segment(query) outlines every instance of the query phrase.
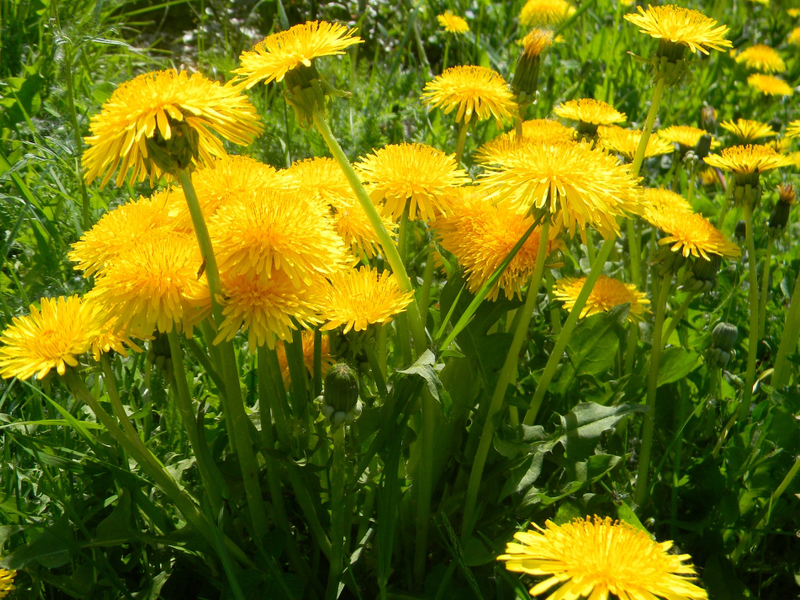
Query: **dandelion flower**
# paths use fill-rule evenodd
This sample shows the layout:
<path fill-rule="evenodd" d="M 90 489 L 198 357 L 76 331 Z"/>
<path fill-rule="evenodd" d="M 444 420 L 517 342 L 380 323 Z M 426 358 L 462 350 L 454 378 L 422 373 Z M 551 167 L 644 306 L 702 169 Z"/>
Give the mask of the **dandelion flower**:
<path fill-rule="evenodd" d="M 407 207 L 410 220 L 420 218 L 430 221 L 434 220 L 439 212 L 447 215 L 456 187 L 472 182 L 467 173 L 459 169 L 454 157 L 427 145 L 402 143 L 398 145 L 389 145 L 370 154 L 354 166 L 366 184 L 371 198 L 376 205 L 383 202 L 382 214 L 398 221 Z"/>
<path fill-rule="evenodd" d="M 520 23 L 525 26 L 534 25 L 547 25 L 558 24 L 570 16 L 575 13 L 575 8 L 569 4 L 566 0 L 528 0 L 521 10 L 519 17 Z"/>
<path fill-rule="evenodd" d="M 798 28 L 793 29 L 788 38 L 788 43 L 800 46 L 800 27 L 796 27 Z"/>
<path fill-rule="evenodd" d="M 800 137 L 800 120 L 795 120 L 797 121 L 790 122 L 787 128 L 786 133 L 787 138 Z"/>
<path fill-rule="evenodd" d="M 0 598 L 5 598 L 9 593 L 15 589 L 13 585 L 13 580 L 16 575 L 16 571 L 12 570 L 8 570 L 0 568 Z"/>
<path fill-rule="evenodd" d="M 710 261 L 709 255 L 713 254 L 728 258 L 734 258 L 740 255 L 740 250 L 738 246 L 730 241 L 703 216 L 695 213 L 688 213 L 682 209 L 669 208 L 657 212 L 651 211 L 644 216 L 650 223 L 668 235 L 659 240 L 659 244 L 664 245 L 672 244 L 671 251 L 680 252 L 685 257 L 693 256 L 697 258 L 701 257 Z"/>
<path fill-rule="evenodd" d="M 800 14 L 800 8 L 789 8 L 787 9 L 787 13 L 790 17 L 797 18 Z"/>
<path fill-rule="evenodd" d="M 644 188 L 642 190 L 639 203 L 629 209 L 633 213 L 643 217 L 647 217 L 652 213 L 657 213 L 666 210 L 673 210 L 686 212 L 690 213 L 694 212 L 692 207 L 681 195 L 666 189 L 658 188 Z"/>
<path fill-rule="evenodd" d="M 696 147 L 702 137 L 708 133 L 704 130 L 699 128 L 688 126 L 669 126 L 657 132 L 657 136 L 669 142 L 678 144 L 681 150 L 685 152 Z M 712 141 L 712 146 L 719 146 L 719 141 Z"/>
<path fill-rule="evenodd" d="M 477 66 L 457 66 L 449 68 L 424 86 L 422 97 L 424 104 L 442 108 L 447 115 L 457 108 L 456 122 L 469 122 L 473 120 L 484 120 L 494 116 L 500 128 L 502 119 L 510 119 L 517 110 L 517 106 L 505 80 L 496 72 L 488 68 Z"/>
<path fill-rule="evenodd" d="M 379 253 L 381 248 L 378 236 L 367 215 L 359 205 L 331 204 L 332 219 L 337 232 L 347 246 L 351 248 L 357 257 L 361 251 L 370 259 Z M 386 217 L 381 217 L 384 228 L 391 234 L 395 233 L 398 225 Z"/>
<path fill-rule="evenodd" d="M 723 149 L 720 155 L 712 154 L 704 159 L 707 164 L 721 169 L 739 174 L 763 173 L 770 170 L 791 165 L 791 160 L 787 157 L 780 154 L 772 148 L 761 145 L 744 145 Z"/>
<path fill-rule="evenodd" d="M 554 40 L 554 35 L 552 31 L 546 29 L 534 28 L 525 36 L 521 42 L 523 49 L 523 53 L 526 57 L 531 58 L 538 56 L 553 44 Z"/>
<path fill-rule="evenodd" d="M 152 198 L 140 198 L 136 201 L 124 204 L 108 212 L 87 232 L 72 247 L 69 257 L 71 261 L 78 263 L 75 268 L 83 271 L 86 278 L 98 273 L 102 273 L 105 265 L 127 251 L 136 240 L 152 231 L 160 231 L 166 233 L 174 228 L 167 208 L 174 193 L 168 190 L 156 193 Z"/>
<path fill-rule="evenodd" d="M 310 375 L 313 375 L 314 357 L 314 332 L 305 330 L 302 333 L 302 348 L 304 364 Z M 321 335 L 321 371 L 323 379 L 330 367 L 334 364 L 335 360 L 330 353 L 330 342 L 327 335 Z M 277 344 L 277 356 L 284 386 L 288 387 L 291 382 L 291 377 L 284 343 Z"/>
<path fill-rule="evenodd" d="M 738 118 L 736 122 L 730 121 L 724 121 L 719 125 L 734 134 L 738 139 L 740 143 L 751 142 L 761 138 L 775 136 L 778 134 L 767 124 L 756 121 Z"/>
<path fill-rule="evenodd" d="M 739 53 L 735 58 L 736 63 L 745 63 L 746 67 L 767 73 L 780 72 L 784 72 L 786 67 L 784 62 L 773 48 L 762 44 L 757 44 L 746 49 Z"/>
<path fill-rule="evenodd" d="M 601 274 L 593 288 L 580 315 L 581 318 L 610 311 L 612 309 L 623 304 L 630 304 L 628 320 L 632 322 L 641 321 L 650 301 L 646 298 L 646 294 L 638 291 L 635 285 L 624 283 L 618 280 Z M 564 303 L 565 310 L 571 311 L 586 281 L 585 278 L 564 278 L 555 282 L 555 297 Z"/>
<path fill-rule="evenodd" d="M 650 6 L 645 11 L 641 6 L 637 7 L 639 14 L 626 14 L 623 18 L 640 28 L 641 32 L 649 35 L 654 38 L 675 44 L 687 46 L 691 50 L 709 54 L 708 49 L 722 50 L 732 47 L 732 43 L 724 38 L 730 29 L 723 25 L 718 25 L 716 21 L 695 10 L 672 5 Z"/>
<path fill-rule="evenodd" d="M 702 185 L 708 186 L 712 185 L 716 185 L 719 181 L 716 170 L 712 168 L 708 168 L 700 171 L 698 176 Z"/>
<path fill-rule="evenodd" d="M 748 85 L 757 91 L 766 95 L 783 96 L 791 96 L 793 93 L 793 88 L 788 85 L 784 80 L 770 75 L 758 74 L 753 74 L 748 77 L 747 81 Z"/>
<path fill-rule="evenodd" d="M 67 366 L 78 366 L 78 357 L 90 349 L 93 341 L 99 335 L 107 317 L 92 304 L 83 302 L 77 295 L 68 297 L 46 298 L 41 299 L 41 308 L 31 305 L 29 315 L 13 318 L 12 323 L 0 335 L 0 376 L 7 378 L 17 377 L 21 379 L 28 379 L 32 376 L 41 379 L 55 368 L 59 375 L 64 375 Z M 7 582 L 0 578 L 0 586 Z"/>
<path fill-rule="evenodd" d="M 443 247 L 455 255 L 467 275 L 468 288 L 473 294 L 481 289 L 501 263 L 533 223 L 533 218 L 495 206 L 476 192 L 466 198 L 452 216 L 437 220 L 435 227 Z M 495 302 L 501 289 L 507 298 L 522 297 L 522 288 L 529 282 L 535 267 L 540 237 L 540 230 L 534 230 L 488 294 L 488 299 Z M 548 241 L 548 255 L 560 244 L 555 241 Z"/>
<path fill-rule="evenodd" d="M 613 156 L 584 144 L 570 143 L 546 144 L 542 143 L 523 147 L 508 154 L 503 165 L 499 167 L 488 167 L 482 178 L 481 187 L 486 190 L 487 196 L 521 214 L 525 214 L 535 208 L 546 208 L 554 217 L 554 232 L 564 227 L 572 235 L 576 227 L 583 233 L 587 225 L 597 228 L 605 238 L 612 238 L 618 231 L 616 217 L 621 215 L 629 203 L 636 201 L 638 179 L 631 175 L 627 167 L 618 163 Z"/>
<path fill-rule="evenodd" d="M 375 269 L 362 267 L 357 271 L 352 269 L 341 271 L 331 277 L 330 283 L 321 294 L 323 307 L 322 314 L 329 322 L 322 326 L 321 330 L 330 330 L 344 325 L 343 333 L 347 333 L 352 329 L 356 331 L 366 330 L 369 325 L 377 323 L 388 323 L 391 317 L 403 311 L 413 299 L 413 292 L 402 292 L 394 275 L 386 270 L 380 273 Z"/>
<path fill-rule="evenodd" d="M 316 277 L 329 275 L 342 268 L 346 262 L 346 251 L 343 241 L 336 233 L 327 211 L 316 201 L 307 195 L 290 190 L 260 189 L 232 200 L 209 220 L 209 232 L 215 251 L 220 273 L 239 274 L 269 278 L 277 271 L 284 271 L 296 285 L 310 285 Z"/>
<path fill-rule="evenodd" d="M 507 153 L 511 152 L 523 146 L 539 143 L 553 143 L 573 141 L 575 136 L 575 130 L 561 125 L 558 121 L 543 119 L 537 119 L 522 122 L 522 137 L 517 137 L 514 130 L 499 136 L 481 146 L 475 153 L 475 160 L 482 164 L 503 164 Z"/>
<path fill-rule="evenodd" d="M 624 121 L 628 118 L 624 113 L 620 113 L 607 103 L 593 99 L 585 98 L 566 102 L 554 108 L 554 113 L 561 118 L 573 121 L 577 121 L 581 124 L 580 131 L 593 134 L 599 125 L 610 125 Z"/>
<path fill-rule="evenodd" d="M 599 146 L 609 151 L 617 153 L 630 160 L 634 158 L 640 142 L 642 130 L 630 130 L 615 126 L 606 127 L 602 126 L 598 128 Z M 671 143 L 657 135 L 650 135 L 645 152 L 645 158 L 671 153 L 676 150 Z"/>
<path fill-rule="evenodd" d="M 100 361 L 102 354 L 113 351 L 127 358 L 127 350 L 130 349 L 140 353 L 142 349 L 135 343 L 131 339 L 125 328 L 120 328 L 117 323 L 116 319 L 111 318 L 103 327 L 100 333 L 92 342 L 91 349 L 92 355 L 95 361 Z M 139 336 L 145 339 L 150 339 L 152 336 Z"/>
<path fill-rule="evenodd" d="M 121 186 L 128 171 L 133 168 L 131 181 L 143 181 L 149 172 L 151 187 L 163 171 L 153 160 L 146 140 L 155 138 L 158 142 L 179 144 L 181 136 L 191 135 L 197 138 L 185 143 L 192 155 L 196 152 L 201 162 L 210 162 L 212 157 L 226 155 L 222 143 L 212 132 L 236 144 L 249 145 L 261 131 L 257 111 L 240 89 L 230 84 L 222 85 L 196 72 L 190 76 L 184 71 L 165 70 L 143 74 L 119 86 L 103 105 L 100 113 L 92 117 L 90 125 L 91 136 L 84 138 L 88 147 L 83 154 L 84 178 L 88 184 L 103 173 L 101 187 L 105 185 L 119 166 L 116 185 Z"/>
<path fill-rule="evenodd" d="M 692 582 L 697 578 L 694 568 L 686 562 L 691 556 L 668 553 L 673 542 L 656 543 L 646 532 L 626 524 L 596 517 L 577 520 L 559 526 L 548 520 L 543 529 L 535 525 L 537 531 L 517 532 L 514 537 L 518 541 L 507 544 L 506 554 L 497 558 L 506 561 L 507 570 L 547 578 L 530 589 L 531 596 L 538 596 L 560 584 L 560 588 L 546 600 L 588 598 L 605 600 L 612 594 L 621 600 L 667 598 L 677 600 L 705 600 L 708 594 Z"/>
<path fill-rule="evenodd" d="M 355 29 L 348 30 L 345 26 L 321 21 L 313 21 L 293 26 L 287 30 L 268 36 L 249 51 L 244 51 L 240 56 L 241 67 L 232 71 L 244 78 L 244 85 L 248 90 L 261 81 L 267 84 L 272 81 L 281 82 L 288 72 L 303 66 L 311 68 L 313 59 L 326 56 L 343 54 L 347 47 L 364 41 L 355 34 Z"/>
<path fill-rule="evenodd" d="M 454 14 L 451 10 L 447 10 L 442 14 L 437 16 L 438 23 L 446 32 L 456 34 L 461 34 L 469 32 L 469 24 L 461 17 Z"/>

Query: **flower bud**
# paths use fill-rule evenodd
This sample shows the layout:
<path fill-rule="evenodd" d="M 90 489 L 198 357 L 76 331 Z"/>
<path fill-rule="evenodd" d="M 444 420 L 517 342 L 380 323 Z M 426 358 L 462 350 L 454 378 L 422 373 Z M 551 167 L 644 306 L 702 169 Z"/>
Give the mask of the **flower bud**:
<path fill-rule="evenodd" d="M 716 254 L 710 254 L 710 260 L 706 260 L 702 258 L 697 258 L 692 261 L 692 273 L 695 279 L 702 281 L 712 281 L 715 279 L 721 265 L 722 257 Z"/>
<path fill-rule="evenodd" d="M 738 330 L 736 326 L 725 322 L 719 322 L 712 331 L 711 338 L 712 347 L 717 348 L 725 352 L 730 352 L 735 344 L 738 336 Z"/>
<path fill-rule="evenodd" d="M 743 220 L 738 220 L 735 226 L 734 237 L 738 240 L 744 240 L 746 237 L 746 222 Z"/>
<path fill-rule="evenodd" d="M 339 362 L 331 367 L 325 377 L 322 400 L 322 411 L 326 418 L 335 426 L 345 423 L 351 423 L 361 412 L 361 404 L 359 400 L 359 385 L 357 372 L 345 362 Z"/>
<path fill-rule="evenodd" d="M 778 187 L 779 197 L 768 220 L 768 226 L 773 230 L 784 230 L 788 222 L 790 213 L 792 206 L 795 202 L 795 194 L 794 187 L 790 184 L 785 184 Z"/>
<path fill-rule="evenodd" d="M 716 110 L 712 107 L 706 104 L 701 111 L 700 124 L 701 128 L 712 134 L 716 133 L 717 129 Z"/>
<path fill-rule="evenodd" d="M 704 134 L 699 140 L 694 149 L 694 153 L 696 157 L 700 160 L 704 158 L 709 154 L 711 147 L 711 142 L 712 140 L 710 135 Z"/>

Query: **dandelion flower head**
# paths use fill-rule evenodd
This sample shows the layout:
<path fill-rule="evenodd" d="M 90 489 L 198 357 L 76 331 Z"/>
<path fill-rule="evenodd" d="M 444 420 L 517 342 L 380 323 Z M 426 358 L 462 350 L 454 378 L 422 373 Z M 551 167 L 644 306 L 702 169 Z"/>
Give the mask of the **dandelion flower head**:
<path fill-rule="evenodd" d="M 313 375 L 314 355 L 314 332 L 305 330 L 301 334 L 302 342 L 303 362 L 309 374 Z M 334 364 L 335 360 L 330 353 L 330 341 L 328 335 L 321 335 L 321 372 L 323 379 L 330 367 Z M 277 356 L 284 386 L 288 387 L 291 381 L 291 376 L 284 343 L 277 344 Z"/>
<path fill-rule="evenodd" d="M 696 147 L 702 137 L 708 133 L 704 130 L 699 128 L 688 126 L 676 126 L 670 126 L 658 131 L 657 136 L 669 142 L 678 144 L 683 149 L 691 149 Z M 719 142 L 712 139 L 712 147 L 719 146 Z"/>
<path fill-rule="evenodd" d="M 650 211 L 644 216 L 648 221 L 668 235 L 658 241 L 660 245 L 671 245 L 672 252 L 680 252 L 685 257 L 693 256 L 697 258 L 701 257 L 707 260 L 711 260 L 709 255 L 714 254 L 727 258 L 734 258 L 739 256 L 741 252 L 738 246 L 730 241 L 707 219 L 701 215 L 694 213 L 689 213 L 679 208 L 669 208 L 656 212 Z"/>
<path fill-rule="evenodd" d="M 268 83 L 272 81 L 281 82 L 289 71 L 305 66 L 310 68 L 314 59 L 325 56 L 343 54 L 347 47 L 364 41 L 355 34 L 355 30 L 348 30 L 344 25 L 322 21 L 310 21 L 268 36 L 249 51 L 244 51 L 240 56 L 241 67 L 232 71 L 243 78 L 245 87 L 249 89 L 260 82 Z"/>
<path fill-rule="evenodd" d="M 545 119 L 533 119 L 522 123 L 522 136 L 517 138 L 515 130 L 500 135 L 482 145 L 475 153 L 476 161 L 483 164 L 503 164 L 505 155 L 523 146 L 543 142 L 547 143 L 566 142 L 573 141 L 575 137 L 575 130 L 564 126 L 557 121 Z"/>
<path fill-rule="evenodd" d="M 630 130 L 615 126 L 602 126 L 598 128 L 599 146 L 607 150 L 621 155 L 630 160 L 634 159 L 642 134 L 642 130 Z M 650 135 L 645 151 L 645 158 L 672 153 L 676 150 L 673 144 L 657 135 Z"/>
<path fill-rule="evenodd" d="M 544 529 L 535 525 L 536 530 L 515 533 L 516 542 L 507 544 L 506 553 L 497 559 L 505 561 L 507 570 L 547 578 L 530 589 L 531 596 L 538 596 L 560 584 L 560 588 L 549 596 L 546 600 L 588 598 L 595 600 L 605 600 L 612 594 L 621 600 L 654 599 L 660 597 L 678 600 L 706 600 L 708 594 L 692 582 L 696 579 L 695 569 L 688 562 L 690 555 L 669 554 L 673 542 L 654 542 L 646 532 L 626 524 L 596 517 L 592 521 L 589 517 L 560 525 L 548 520 Z"/>
<path fill-rule="evenodd" d="M 443 14 L 437 16 L 438 23 L 446 32 L 456 34 L 461 34 L 469 32 L 469 26 L 466 20 L 449 10 L 445 10 Z"/>
<path fill-rule="evenodd" d="M 399 221 L 407 206 L 410 220 L 420 218 L 432 222 L 440 213 L 447 214 L 458 187 L 472 182 L 467 173 L 458 167 L 453 155 L 447 155 L 433 147 L 417 143 L 411 144 L 403 143 L 396 145 L 387 145 L 364 158 L 354 166 L 365 183 L 372 200 L 377 205 L 383 202 L 381 212 L 385 216 Z"/>
<path fill-rule="evenodd" d="M 632 322 L 641 321 L 648 310 L 649 301 L 644 293 L 638 291 L 635 285 L 624 283 L 614 278 L 610 278 L 601 274 L 593 287 L 584 307 L 581 312 L 581 318 L 610 311 L 614 308 L 626 303 L 630 305 L 628 320 Z M 564 303 L 565 310 L 571 311 L 574 306 L 586 280 L 585 278 L 564 278 L 555 282 L 555 297 Z"/>
<path fill-rule="evenodd" d="M 786 71 L 786 65 L 775 50 L 767 45 L 758 44 L 745 49 L 734 58 L 737 63 L 745 63 L 746 67 L 767 73 L 782 72 Z"/>
<path fill-rule="evenodd" d="M 91 349 L 92 355 L 95 361 L 100 361 L 102 354 L 114 351 L 124 357 L 127 357 L 127 350 L 131 349 L 138 353 L 142 349 L 132 340 L 126 328 L 118 325 L 117 320 L 112 317 L 101 329 L 100 333 L 92 342 Z M 146 335 L 137 336 L 142 339 L 151 339 L 152 336 Z M 84 302 L 92 302 L 88 299 L 84 299 Z M 101 306 L 98 310 L 105 310 Z"/>
<path fill-rule="evenodd" d="M 555 114 L 560 117 L 569 120 L 594 125 L 611 125 L 617 123 L 624 122 L 627 118 L 626 114 L 618 111 L 609 104 L 605 102 L 588 98 L 571 100 L 561 104 L 553 109 Z"/>
<path fill-rule="evenodd" d="M 519 17 L 520 24 L 525 26 L 536 25 L 547 25 L 558 24 L 570 16 L 575 13 L 575 8 L 565 0 L 528 0 L 521 10 Z"/>
<path fill-rule="evenodd" d="M 723 149 L 719 155 L 713 154 L 704 158 L 706 163 L 723 170 L 741 174 L 762 173 L 778 168 L 791 165 L 791 160 L 770 147 L 762 145 L 741 145 Z"/>
<path fill-rule="evenodd" d="M 523 53 L 529 58 L 538 56 L 552 45 L 554 41 L 554 35 L 552 31 L 546 29 L 534 28 L 525 36 L 521 42 L 523 49 Z"/>
<path fill-rule="evenodd" d="M 638 14 L 626 14 L 624 18 L 639 28 L 641 32 L 647 34 L 656 39 L 687 46 L 692 51 L 699 51 L 705 54 L 709 54 L 708 49 L 722 50 L 732 47 L 732 43 L 724 38 L 730 29 L 723 25 L 718 25 L 716 21 L 695 10 L 672 5 L 648 6 L 647 10 L 637 5 Z"/>
<path fill-rule="evenodd" d="M 53 369 L 63 376 L 67 366 L 78 366 L 78 357 L 89 350 L 105 324 L 106 316 L 91 303 L 86 303 L 78 296 L 53 298 L 42 298 L 39 308 L 31 304 L 29 315 L 13 318 L 12 323 L 0 335 L 0 376 L 7 378 L 17 377 L 21 379 L 28 379 L 34 375 L 40 380 Z"/>
<path fill-rule="evenodd" d="M 12 570 L 8 570 L 0 568 L 0 599 L 4 598 L 12 591 L 16 589 L 13 585 L 13 580 L 16 575 L 16 571 Z"/>
<path fill-rule="evenodd" d="M 640 201 L 635 208 L 631 208 L 631 212 L 643 217 L 648 217 L 652 213 L 657 213 L 669 210 L 690 213 L 694 212 L 692 206 L 679 194 L 663 188 L 643 188 Z"/>
<path fill-rule="evenodd" d="M 798 28 L 793 29 L 788 38 L 788 43 L 800 46 L 800 27 L 796 27 Z"/>
<path fill-rule="evenodd" d="M 100 113 L 91 117 L 90 128 L 91 135 L 83 139 L 88 146 L 83 155 L 84 177 L 87 183 L 102 175 L 101 187 L 105 185 L 119 166 L 115 185 L 121 186 L 129 170 L 133 169 L 131 181 L 143 181 L 149 172 L 151 187 L 163 171 L 151 160 L 146 139 L 157 137 L 167 141 L 180 134 L 179 124 L 184 123 L 197 135 L 197 150 L 201 162 L 206 163 L 216 156 L 224 156 L 226 152 L 221 142 L 212 132 L 236 144 L 249 145 L 261 131 L 258 113 L 240 89 L 230 84 L 222 85 L 196 72 L 190 76 L 184 71 L 165 70 L 143 74 L 119 86 L 103 105 Z"/>
<path fill-rule="evenodd" d="M 321 294 L 323 307 L 322 314 L 329 322 L 322 326 L 321 330 L 330 330 L 344 325 L 343 333 L 347 333 L 351 330 L 362 331 L 372 324 L 389 322 L 393 316 L 403 311 L 413 299 L 413 291 L 402 292 L 394 275 L 388 269 L 380 273 L 374 268 L 362 267 L 357 270 L 350 269 L 339 272 L 330 278 L 330 283 Z"/>
<path fill-rule="evenodd" d="M 770 125 L 752 120 L 739 119 L 735 122 L 731 121 L 723 121 L 720 126 L 733 134 L 742 143 L 751 142 L 760 138 L 776 136 L 777 134 Z"/>
<path fill-rule="evenodd" d="M 512 92 L 501 75 L 489 68 L 478 66 L 456 66 L 446 69 L 443 73 L 424 85 L 422 97 L 424 104 L 443 109 L 446 115 L 456 110 L 456 122 L 468 122 L 472 120 L 484 120 L 494 116 L 500 128 L 503 120 L 512 118 L 517 109 Z"/>
<path fill-rule="evenodd" d="M 748 77 L 747 82 L 753 89 L 766 95 L 783 96 L 792 96 L 794 91 L 783 79 L 769 75 L 759 74 L 753 74 Z"/>
<path fill-rule="evenodd" d="M 787 138 L 800 137 L 800 120 L 795 120 L 797 121 L 790 122 L 787 128 L 786 133 Z"/>

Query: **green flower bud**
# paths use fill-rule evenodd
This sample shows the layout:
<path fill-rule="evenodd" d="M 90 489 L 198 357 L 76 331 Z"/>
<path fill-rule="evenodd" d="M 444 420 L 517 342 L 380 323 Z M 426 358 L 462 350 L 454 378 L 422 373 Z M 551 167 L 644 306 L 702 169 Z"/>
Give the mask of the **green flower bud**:
<path fill-rule="evenodd" d="M 331 367 L 325 377 L 322 400 L 322 411 L 325 417 L 335 426 L 353 422 L 356 417 L 360 415 L 362 408 L 359 398 L 359 385 L 357 372 L 345 362 L 339 362 Z"/>
<path fill-rule="evenodd" d="M 719 322 L 712 331 L 711 338 L 712 347 L 717 348 L 726 352 L 730 352 L 735 344 L 738 336 L 738 330 L 736 326 L 725 322 Z"/>

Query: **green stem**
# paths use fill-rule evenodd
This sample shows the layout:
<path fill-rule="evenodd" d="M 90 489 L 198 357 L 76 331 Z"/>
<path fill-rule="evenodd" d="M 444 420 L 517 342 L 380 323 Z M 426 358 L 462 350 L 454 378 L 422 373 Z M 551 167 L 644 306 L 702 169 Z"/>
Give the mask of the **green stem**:
<path fill-rule="evenodd" d="M 792 293 L 791 300 L 787 315 L 774 365 L 774 369 L 771 379 L 771 385 L 777 389 L 781 388 L 789 383 L 791 372 L 790 366 L 787 362 L 787 357 L 794 351 L 797 346 L 798 340 L 798 332 L 800 332 L 800 277 L 797 277 L 796 283 Z"/>
<path fill-rule="evenodd" d="M 414 575 L 415 581 L 420 582 L 424 581 L 427 555 L 427 545 L 433 487 L 433 465 L 436 447 L 436 413 L 438 409 L 437 403 L 427 388 L 423 388 L 421 395 L 422 411 L 422 446 L 417 487 L 417 513 L 414 564 Z"/>
<path fill-rule="evenodd" d="M 628 326 L 628 334 L 626 346 L 626 351 L 624 365 L 624 374 L 628 375 L 632 374 L 635 363 L 637 344 L 639 329 L 639 324 L 635 321 L 631 321 Z"/>
<path fill-rule="evenodd" d="M 388 394 L 388 392 L 383 374 L 379 362 L 375 347 L 375 341 L 374 338 L 365 341 L 363 348 L 368 360 L 369 365 L 381 399 L 385 401 Z"/>
<path fill-rule="evenodd" d="M 287 419 L 288 404 L 286 392 L 276 351 L 274 347 L 263 346 L 258 349 L 259 356 L 264 355 L 269 375 L 269 379 L 272 383 L 274 394 L 268 395 L 272 417 L 275 421 L 278 440 L 279 444 L 287 451 L 291 451 L 292 447 L 291 440 L 293 439 L 288 428 Z"/>
<path fill-rule="evenodd" d="M 589 264 L 594 264 L 596 253 L 593 239 L 591 230 L 586 230 L 586 242 L 587 256 L 589 260 Z"/>
<path fill-rule="evenodd" d="M 645 155 L 647 145 L 657 114 L 666 85 L 666 79 L 662 77 L 658 79 L 651 104 L 637 149 L 632 165 L 632 174 L 635 176 L 639 174 Z"/>
<path fill-rule="evenodd" d="M 693 292 L 689 291 L 678 310 L 672 315 L 670 322 L 665 331 L 662 337 L 662 345 L 665 345 L 679 323 L 683 318 L 691 302 L 695 295 Z"/>
<path fill-rule="evenodd" d="M 683 438 L 683 427 L 677 434 L 677 441 L 675 442 L 672 480 L 670 517 L 670 527 L 671 539 L 677 539 L 677 521 L 678 513 L 679 493 L 680 471 L 682 454 Z M 678 396 L 677 419 L 675 420 L 679 423 L 684 423 L 684 418 L 686 399 L 686 395 L 682 389 Z"/>
<path fill-rule="evenodd" d="M 632 216 L 626 220 L 627 234 L 631 266 L 631 282 L 639 288 L 641 283 L 640 262 L 641 253 L 638 244 L 638 240 L 635 229 L 635 225 Z"/>
<path fill-rule="evenodd" d="M 466 494 L 461 538 L 462 544 L 466 543 L 473 530 L 474 513 L 483 472 L 494 435 L 494 416 L 501 409 L 511 376 L 516 370 L 520 351 L 526 338 L 542 279 L 546 257 L 549 232 L 549 220 L 545 219 L 541 228 L 534 270 L 530 283 L 525 304 L 520 314 L 514 335 L 496 385 L 484 423 L 478 448 L 472 465 Z"/>
<path fill-rule="evenodd" d="M 749 203 L 744 203 L 744 210 L 746 229 L 746 242 L 748 254 L 749 270 L 749 309 L 750 313 L 749 326 L 748 356 L 742 400 L 739 410 L 737 419 L 740 423 L 747 418 L 750 408 L 753 387 L 755 380 L 757 349 L 759 340 L 758 331 L 759 300 L 758 293 L 758 285 L 756 271 L 756 257 L 753 232 L 753 210 Z"/>
<path fill-rule="evenodd" d="M 442 64 L 442 72 L 444 72 L 447 68 L 449 50 L 451 41 L 449 35 L 447 35 Z"/>
<path fill-rule="evenodd" d="M 767 299 L 769 295 L 769 281 L 771 266 L 771 262 L 774 245 L 774 237 L 770 233 L 762 272 L 762 285 L 758 312 L 759 316 L 758 323 L 758 335 L 759 339 L 764 339 L 766 322 L 766 309 Z"/>
<path fill-rule="evenodd" d="M 340 426 L 332 432 L 333 442 L 333 461 L 330 475 L 331 521 L 331 551 L 329 573 L 326 594 L 326 600 L 336 600 L 343 567 L 343 558 L 345 554 L 345 522 L 346 518 L 344 496 L 346 486 L 345 441 L 344 426 Z"/>
<path fill-rule="evenodd" d="M 322 333 L 318 327 L 314 331 L 314 345 L 313 368 L 313 397 L 316 398 L 322 393 Z"/>
<path fill-rule="evenodd" d="M 660 357 L 662 346 L 662 333 L 665 316 L 667 299 L 670 287 L 672 272 L 670 272 L 663 277 L 656 307 L 655 322 L 652 335 L 653 343 L 651 351 L 646 404 L 648 410 L 644 417 L 641 448 L 638 469 L 638 473 L 634 495 L 634 502 L 641 507 L 647 496 L 649 467 L 651 456 L 655 419 L 655 407 Z"/>
<path fill-rule="evenodd" d="M 461 164 L 462 157 L 469 125 L 469 119 L 463 121 L 460 127 L 458 135 L 455 159 L 457 164 Z"/>
<path fill-rule="evenodd" d="M 419 293 L 419 308 L 421 321 L 425 324 L 427 320 L 427 316 L 432 282 L 434 270 L 434 261 L 433 257 L 435 250 L 434 244 L 431 242 L 429 246 L 425 267 L 423 273 L 423 283 Z"/>
<path fill-rule="evenodd" d="M 403 292 L 413 292 L 414 288 L 408 276 L 399 254 L 374 205 L 336 139 L 323 115 L 315 107 L 313 115 L 314 122 L 318 130 L 325 140 L 330 150 L 339 164 L 378 237 L 385 256 L 393 271 Z M 408 317 L 417 355 L 421 355 L 427 347 L 427 338 L 416 301 L 412 300 L 406 310 Z"/>
<path fill-rule="evenodd" d="M 547 290 L 547 294 L 550 307 L 550 314 L 551 326 L 553 335 L 558 336 L 562 330 L 560 318 L 560 310 L 555 301 L 553 292 L 554 286 L 554 278 L 551 270 L 545 270 L 545 283 Z"/>
<path fill-rule="evenodd" d="M 330 560 L 332 555 L 332 549 L 331 542 L 328 538 L 317 515 L 311 495 L 304 483 L 299 473 L 299 468 L 293 463 L 287 465 L 286 472 L 297 501 L 302 511 L 309 529 L 323 554 Z"/>
<path fill-rule="evenodd" d="M 587 278 L 564 325 L 546 365 L 523 421 L 523 425 L 532 425 L 535 420 L 549 385 L 558 368 L 560 361 L 586 302 L 615 244 L 615 239 L 606 239 L 602 246 Z"/>

